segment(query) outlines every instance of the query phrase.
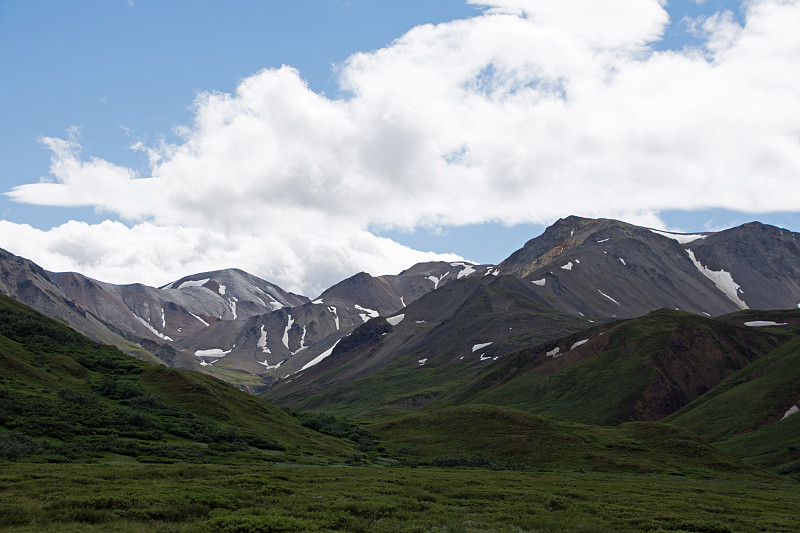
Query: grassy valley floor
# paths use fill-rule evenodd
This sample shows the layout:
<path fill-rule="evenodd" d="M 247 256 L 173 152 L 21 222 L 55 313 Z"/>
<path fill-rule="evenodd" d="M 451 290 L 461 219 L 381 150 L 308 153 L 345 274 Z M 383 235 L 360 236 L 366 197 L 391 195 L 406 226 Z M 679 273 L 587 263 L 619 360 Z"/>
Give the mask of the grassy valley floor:
<path fill-rule="evenodd" d="M 800 483 L 770 475 L 749 476 L 721 474 L 717 476 L 688 477 L 625 474 L 493 471 L 470 469 L 274 465 L 270 466 L 99 464 L 38 464 L 8 463 L 0 465 L 0 530 L 14 532 L 220 531 L 225 532 L 319 531 L 410 532 L 614 532 L 637 531 L 708 532 L 795 532 L 800 522 Z"/>

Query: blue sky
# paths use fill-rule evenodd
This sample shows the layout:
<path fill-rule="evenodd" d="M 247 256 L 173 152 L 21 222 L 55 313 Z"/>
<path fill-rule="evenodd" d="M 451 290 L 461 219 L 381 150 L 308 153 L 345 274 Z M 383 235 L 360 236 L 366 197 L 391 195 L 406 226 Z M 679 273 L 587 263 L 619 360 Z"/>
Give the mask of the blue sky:
<path fill-rule="evenodd" d="M 688 231 L 715 230 L 756 219 L 800 232 L 797 158 L 798 104 L 786 95 L 798 94 L 797 54 L 785 53 L 798 45 L 779 24 L 795 20 L 798 2 L 752 1 L 749 13 L 739 1 L 671 1 L 663 10 L 656 0 L 616 0 L 601 11 L 591 0 L 562 2 L 502 0 L 471 4 L 456 0 L 177 1 L 117 0 L 45 1 L 0 0 L 0 193 L 0 246 L 53 270 L 78 270 L 106 281 L 162 283 L 191 272 L 235 265 L 307 295 L 363 268 L 375 274 L 395 272 L 416 260 L 462 257 L 481 262 L 499 262 L 557 218 L 571 214 L 621 218 L 631 222 Z M 445 164 L 427 156 L 438 149 Z M 249 158 L 263 148 L 269 156 Z"/>

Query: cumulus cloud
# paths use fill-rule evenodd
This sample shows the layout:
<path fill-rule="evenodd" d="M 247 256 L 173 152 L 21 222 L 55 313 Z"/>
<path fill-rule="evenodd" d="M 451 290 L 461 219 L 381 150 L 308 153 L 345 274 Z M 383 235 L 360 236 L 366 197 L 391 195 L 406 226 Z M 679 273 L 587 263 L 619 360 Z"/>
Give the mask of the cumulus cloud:
<path fill-rule="evenodd" d="M 800 208 L 800 102 L 800 1 L 750 0 L 741 26 L 726 12 L 692 22 L 691 27 L 703 40 L 703 47 L 657 52 L 650 47 L 670 22 L 660 0 L 639 0 L 534 2 L 517 0 L 471 1 L 489 8 L 474 18 L 414 28 L 381 50 L 353 55 L 338 69 L 344 99 L 330 99 L 312 91 L 292 67 L 264 70 L 243 80 L 233 94 L 204 93 L 194 103 L 194 121 L 182 129 L 182 143 L 138 148 L 149 152 L 151 165 L 148 177 L 98 158 L 82 159 L 77 139 L 43 139 L 52 153 L 51 182 L 20 185 L 7 194 L 20 202 L 53 205 L 89 205 L 114 214 L 127 223 L 69 224 L 44 232 L 7 223 L 0 225 L 0 236 L 6 244 L 17 234 L 39 247 L 34 259 L 105 276 L 110 281 L 142 279 L 142 272 L 168 271 L 170 276 L 224 266 L 238 266 L 307 294 L 362 268 L 377 274 L 397 271 L 415 261 L 434 258 L 372 235 L 369 228 L 410 229 L 497 221 L 547 223 L 567 214 L 614 217 L 658 227 L 660 210 L 716 207 L 751 212 L 792 211 Z"/>

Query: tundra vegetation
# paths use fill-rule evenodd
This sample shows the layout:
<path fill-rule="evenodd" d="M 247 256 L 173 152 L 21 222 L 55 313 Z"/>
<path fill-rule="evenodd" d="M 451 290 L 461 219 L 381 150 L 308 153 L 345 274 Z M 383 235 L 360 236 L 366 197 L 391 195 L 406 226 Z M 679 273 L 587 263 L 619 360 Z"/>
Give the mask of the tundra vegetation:
<path fill-rule="evenodd" d="M 354 531 L 476 532 L 481 531 L 671 531 L 680 532 L 797 531 L 800 488 L 790 467 L 782 477 L 736 457 L 749 443 L 732 438 L 731 450 L 721 451 L 687 430 L 663 423 L 637 422 L 601 427 L 494 405 L 470 404 L 357 420 L 278 408 L 210 376 L 142 363 L 111 347 L 100 345 L 10 299 L 0 296 L 0 528 L 4 531 L 223 531 L 227 532 Z M 714 402 L 736 397 L 736 386 L 726 381 L 724 390 L 698 407 L 715 412 Z M 791 451 L 768 457 L 769 465 L 791 465 Z M 780 426 L 778 446 L 792 446 L 791 431 Z M 765 360 L 762 372 L 785 363 L 788 359 Z M 713 427 L 707 439 L 726 433 Z M 790 416 L 780 424 L 795 423 Z"/>

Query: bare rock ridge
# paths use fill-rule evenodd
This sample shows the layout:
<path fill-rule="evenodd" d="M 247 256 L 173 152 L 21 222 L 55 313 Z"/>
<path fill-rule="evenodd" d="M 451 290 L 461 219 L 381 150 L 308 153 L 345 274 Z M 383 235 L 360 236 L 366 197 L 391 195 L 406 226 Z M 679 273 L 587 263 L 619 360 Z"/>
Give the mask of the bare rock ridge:
<path fill-rule="evenodd" d="M 434 262 L 418 264 L 396 275 L 374 276 L 361 272 L 336 284 L 312 301 L 236 268 L 190 275 L 158 288 L 140 284 L 116 285 L 94 280 L 78 273 L 52 273 L 8 252 L 0 251 L 0 291 L 100 341 L 118 346 L 132 354 L 184 368 L 196 368 L 253 390 L 272 385 L 296 373 L 322 376 L 324 369 L 349 357 L 367 357 L 356 342 L 341 340 L 371 320 L 388 320 L 377 342 L 370 344 L 371 362 L 343 373 L 354 377 L 413 353 L 419 354 L 413 365 L 429 365 L 472 354 L 472 346 L 487 345 L 478 363 L 487 364 L 546 335 L 564 334 L 603 321 L 641 316 L 658 308 L 670 308 L 710 317 L 745 309 L 798 308 L 800 301 L 800 234 L 755 222 L 720 232 L 681 234 L 653 230 L 614 220 L 571 217 L 559 220 L 498 265 Z"/>

